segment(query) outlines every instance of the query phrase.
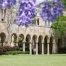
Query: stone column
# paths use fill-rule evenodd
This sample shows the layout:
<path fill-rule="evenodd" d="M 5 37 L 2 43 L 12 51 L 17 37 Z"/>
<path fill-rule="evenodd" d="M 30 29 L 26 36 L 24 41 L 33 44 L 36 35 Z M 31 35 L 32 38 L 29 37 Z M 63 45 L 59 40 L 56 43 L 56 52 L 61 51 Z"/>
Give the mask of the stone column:
<path fill-rule="evenodd" d="M 19 38 L 19 34 L 17 34 L 17 37 L 16 46 L 18 46 Z"/>
<path fill-rule="evenodd" d="M 55 54 L 57 53 L 57 45 L 55 41 L 55 39 L 53 39 L 53 42 L 52 53 Z"/>
<path fill-rule="evenodd" d="M 11 41 L 12 39 L 11 43 L 11 47 L 14 47 L 14 37 L 12 35 L 12 37 Z"/>
<path fill-rule="evenodd" d="M 0 38 L 0 47 L 1 45 L 1 36 Z"/>
<path fill-rule="evenodd" d="M 31 41 L 29 45 L 30 53 L 31 55 L 32 53 L 32 45 Z"/>
<path fill-rule="evenodd" d="M 36 55 L 38 55 L 38 41 L 36 44 Z"/>
<path fill-rule="evenodd" d="M 18 47 L 18 40 L 15 45 L 16 46 Z"/>
<path fill-rule="evenodd" d="M 23 43 L 23 52 L 25 52 L 25 40 Z"/>
<path fill-rule="evenodd" d="M 50 54 L 49 49 L 49 43 L 50 39 L 48 39 L 47 44 L 47 54 L 49 55 Z"/>
<path fill-rule="evenodd" d="M 44 54 L 44 43 L 42 43 L 42 54 Z"/>
<path fill-rule="evenodd" d="M 14 43 L 13 42 L 14 38 L 13 40 L 13 36 L 10 35 L 12 34 L 8 34 L 7 32 L 5 41 L 7 46 L 13 46 Z"/>

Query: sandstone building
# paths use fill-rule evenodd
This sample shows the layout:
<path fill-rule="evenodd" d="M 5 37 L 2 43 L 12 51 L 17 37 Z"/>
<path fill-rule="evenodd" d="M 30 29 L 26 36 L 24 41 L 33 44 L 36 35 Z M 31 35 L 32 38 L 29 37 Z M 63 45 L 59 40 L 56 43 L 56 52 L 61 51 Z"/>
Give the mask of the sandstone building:
<path fill-rule="evenodd" d="M 5 10 L 0 9 L 0 45 L 6 46 L 4 45 L 8 46 L 7 45 L 14 47 L 12 46 L 18 46 L 23 48 L 23 52 L 28 51 L 29 51 L 31 55 L 33 50 L 35 53 L 36 54 L 46 54 L 53 53 L 57 53 L 57 50 L 58 46 L 56 41 L 54 37 L 52 29 L 50 27 L 52 23 L 53 22 L 47 22 L 43 21 L 39 14 L 40 10 L 40 8 L 42 5 L 41 4 L 37 6 L 37 13 L 36 17 L 31 21 L 33 21 L 31 25 L 27 26 L 19 26 L 16 24 L 15 24 L 14 20 L 16 17 L 16 13 L 19 3 L 18 5 L 18 1 L 17 4 L 13 7 L 9 9 L 5 9 Z"/>

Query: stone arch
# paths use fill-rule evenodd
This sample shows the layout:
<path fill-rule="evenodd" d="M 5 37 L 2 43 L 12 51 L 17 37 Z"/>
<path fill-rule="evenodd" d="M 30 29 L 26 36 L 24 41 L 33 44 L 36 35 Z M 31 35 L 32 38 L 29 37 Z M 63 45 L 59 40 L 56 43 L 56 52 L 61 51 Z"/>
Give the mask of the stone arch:
<path fill-rule="evenodd" d="M 27 34 L 26 37 L 26 41 L 25 45 L 26 47 L 26 51 L 29 51 L 29 46 L 31 39 L 31 38 L 30 34 Z"/>
<path fill-rule="evenodd" d="M 19 48 L 22 48 L 24 37 L 24 35 L 23 34 L 19 34 L 18 40 L 18 44 Z"/>
<path fill-rule="evenodd" d="M 43 41 L 42 43 L 43 39 L 43 36 L 41 35 L 39 35 L 38 40 L 38 53 L 41 54 L 42 52 L 42 45 Z"/>
<path fill-rule="evenodd" d="M 22 41 L 24 40 L 24 35 L 22 34 L 19 35 L 19 40 L 23 40 Z"/>
<path fill-rule="evenodd" d="M 17 41 L 17 34 L 15 33 L 14 32 L 11 36 L 11 42 L 16 43 Z"/>
<path fill-rule="evenodd" d="M 32 53 L 35 54 L 36 52 L 36 42 L 38 42 L 37 39 L 37 35 L 33 35 L 32 40 Z"/>
<path fill-rule="evenodd" d="M 0 41 L 2 44 L 3 47 L 3 43 L 4 43 L 6 38 L 6 34 L 3 32 L 1 32 L 0 35 Z"/>
<path fill-rule="evenodd" d="M 31 41 L 31 37 L 28 33 L 26 36 L 26 39 L 29 43 Z"/>
<path fill-rule="evenodd" d="M 37 42 L 37 35 L 33 35 L 32 40 L 35 40 L 33 41 Z"/>
<path fill-rule="evenodd" d="M 50 37 L 49 49 L 50 54 L 52 54 L 53 46 L 53 36 Z"/>
<path fill-rule="evenodd" d="M 44 53 L 47 54 L 47 50 L 48 46 L 47 48 L 48 38 L 49 38 L 47 34 L 44 39 Z"/>

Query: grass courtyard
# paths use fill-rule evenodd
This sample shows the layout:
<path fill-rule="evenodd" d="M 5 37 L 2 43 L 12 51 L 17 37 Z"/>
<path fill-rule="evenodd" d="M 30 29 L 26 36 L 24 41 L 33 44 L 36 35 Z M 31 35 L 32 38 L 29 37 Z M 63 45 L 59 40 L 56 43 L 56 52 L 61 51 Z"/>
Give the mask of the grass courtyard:
<path fill-rule="evenodd" d="M 66 55 L 3 55 L 1 56 L 0 57 L 0 66 L 66 66 Z"/>

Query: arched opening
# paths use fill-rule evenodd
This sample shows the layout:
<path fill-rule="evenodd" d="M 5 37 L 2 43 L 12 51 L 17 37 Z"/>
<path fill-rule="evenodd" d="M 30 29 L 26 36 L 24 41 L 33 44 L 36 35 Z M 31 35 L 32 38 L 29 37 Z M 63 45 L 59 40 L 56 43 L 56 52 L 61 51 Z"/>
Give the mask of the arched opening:
<path fill-rule="evenodd" d="M 53 44 L 53 36 L 51 36 L 50 39 L 49 50 L 50 54 L 52 54 Z"/>
<path fill-rule="evenodd" d="M 24 36 L 23 34 L 20 34 L 18 40 L 18 44 L 19 48 L 23 48 L 23 44 Z"/>
<path fill-rule="evenodd" d="M 5 42 L 6 37 L 5 33 L 1 32 L 3 33 L 0 33 L 0 42 L 2 45 L 3 47 L 3 43 Z"/>
<path fill-rule="evenodd" d="M 36 52 L 36 48 L 37 36 L 35 34 L 32 38 L 32 53 L 35 54 Z"/>
<path fill-rule="evenodd" d="M 58 38 L 57 49 L 58 53 L 59 53 L 61 48 L 62 40 L 61 38 Z"/>
<path fill-rule="evenodd" d="M 13 33 L 12 35 L 12 39 L 10 40 L 14 43 L 15 47 L 17 42 L 17 37 L 16 33 Z"/>
<path fill-rule="evenodd" d="M 47 54 L 47 45 L 48 41 L 47 43 L 48 39 L 48 36 L 45 36 L 44 41 L 44 53 Z"/>
<path fill-rule="evenodd" d="M 42 52 L 42 40 L 43 38 L 41 34 L 38 39 L 38 53 L 41 54 Z"/>
<path fill-rule="evenodd" d="M 26 37 L 26 41 L 25 45 L 26 47 L 26 51 L 30 52 L 29 51 L 29 47 L 31 36 L 28 34 Z"/>

